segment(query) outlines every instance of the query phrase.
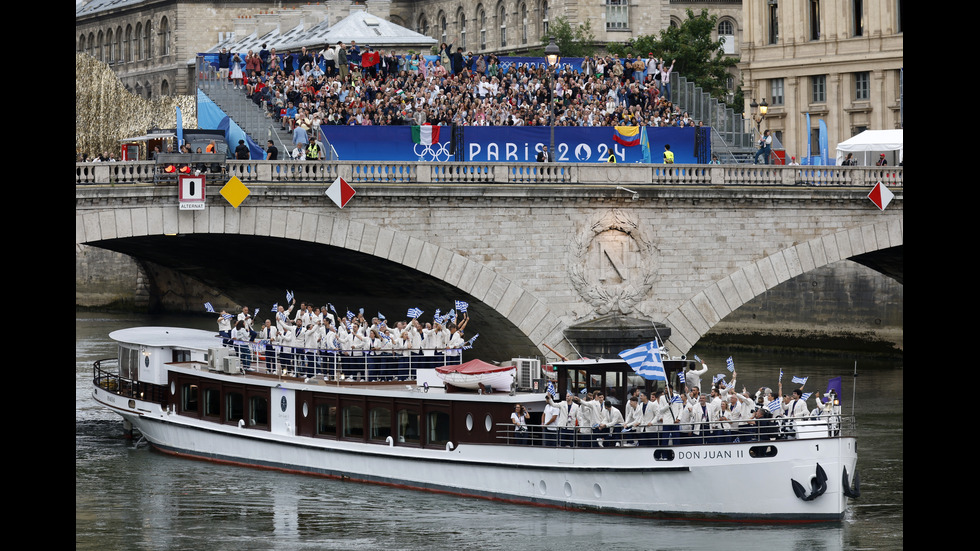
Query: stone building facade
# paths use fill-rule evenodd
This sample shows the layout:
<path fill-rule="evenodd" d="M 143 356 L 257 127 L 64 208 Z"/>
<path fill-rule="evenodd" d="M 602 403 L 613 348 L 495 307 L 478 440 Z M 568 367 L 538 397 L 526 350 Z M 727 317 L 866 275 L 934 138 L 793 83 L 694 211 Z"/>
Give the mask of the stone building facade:
<path fill-rule="evenodd" d="M 833 156 L 837 144 L 867 129 L 882 130 L 902 127 L 900 98 L 903 60 L 902 0 L 846 0 L 842 2 L 811 0 L 792 2 L 773 0 L 745 0 L 743 18 L 746 23 L 740 63 L 747 113 L 751 101 L 765 98 L 770 107 L 763 127 L 771 129 L 785 146 L 787 155 L 802 157 L 818 153 L 817 139 L 818 119 L 824 119 L 828 128 L 829 155 Z M 809 129 L 803 115 L 808 112 L 812 115 Z M 811 151 L 806 150 L 808 137 L 812 137 Z"/>

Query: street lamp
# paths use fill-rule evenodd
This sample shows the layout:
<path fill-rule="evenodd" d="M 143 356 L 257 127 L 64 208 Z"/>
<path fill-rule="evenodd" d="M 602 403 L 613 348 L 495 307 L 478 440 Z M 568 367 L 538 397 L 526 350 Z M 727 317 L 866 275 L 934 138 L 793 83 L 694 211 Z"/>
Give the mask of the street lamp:
<path fill-rule="evenodd" d="M 556 45 L 554 36 L 551 36 L 548 44 L 545 49 L 545 55 L 549 70 L 549 92 L 550 114 L 550 150 L 549 161 L 555 162 L 555 143 L 554 134 L 555 108 L 553 95 L 554 87 L 553 82 L 555 69 L 560 60 L 560 48 Z"/>
<path fill-rule="evenodd" d="M 765 120 L 768 110 L 768 104 L 764 97 L 760 103 L 757 103 L 753 97 L 750 107 L 752 110 L 752 118 L 756 123 L 757 129 L 761 134 L 761 123 Z"/>

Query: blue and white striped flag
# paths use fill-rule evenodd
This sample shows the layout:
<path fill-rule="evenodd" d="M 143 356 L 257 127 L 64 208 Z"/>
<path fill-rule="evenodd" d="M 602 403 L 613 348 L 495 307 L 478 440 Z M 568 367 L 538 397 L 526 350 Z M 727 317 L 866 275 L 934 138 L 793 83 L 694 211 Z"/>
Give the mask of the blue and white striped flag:
<path fill-rule="evenodd" d="M 479 333 L 477 333 L 468 341 L 466 342 L 471 345 L 472 345 L 477 338 L 479 337 Z"/>
<path fill-rule="evenodd" d="M 443 324 L 444 322 L 444 318 L 441 316 L 435 316 L 433 320 L 434 323 L 439 324 Z"/>
<path fill-rule="evenodd" d="M 206 302 L 204 305 L 207 312 L 212 313 L 216 313 L 211 303 L 210 302 Z"/>
<path fill-rule="evenodd" d="M 286 290 L 286 302 L 288 303 L 292 302 L 293 298 L 294 298 L 294 294 L 292 291 Z"/>
<path fill-rule="evenodd" d="M 781 380 L 783 376 L 783 371 L 784 370 L 780 369 L 778 381 L 781 382 Z"/>
<path fill-rule="evenodd" d="M 231 319 L 234 317 L 230 314 L 226 314 L 228 313 L 222 315 L 223 320 L 224 319 Z"/>
<path fill-rule="evenodd" d="M 670 403 L 675 404 L 673 403 L 678 403 L 678 404 L 682 403 L 682 400 L 680 396 L 678 395 L 674 395 L 670 402 Z"/>
<path fill-rule="evenodd" d="M 459 313 L 466 313 L 468 308 L 468 303 L 464 301 L 455 300 L 455 309 L 459 311 Z"/>
<path fill-rule="evenodd" d="M 379 311 L 377 316 L 379 320 L 384 320 L 386 319 L 384 315 Z"/>
<path fill-rule="evenodd" d="M 274 303 L 271 308 L 271 311 L 275 313 L 278 309 L 278 303 Z"/>
<path fill-rule="evenodd" d="M 329 310 L 333 312 L 339 316 L 335 308 L 329 301 L 327 305 Z"/>
<path fill-rule="evenodd" d="M 348 321 L 348 322 L 354 318 L 355 316 L 349 309 L 346 313 L 346 318 Z"/>
<path fill-rule="evenodd" d="M 722 374 L 718 374 L 714 376 L 713 377 L 712 383 L 715 384 L 719 383 L 719 381 L 724 381 L 726 375 Z"/>
<path fill-rule="evenodd" d="M 454 323 L 455 323 L 457 319 L 455 309 L 451 309 L 449 313 L 446 316 L 446 320 L 450 320 Z"/>
<path fill-rule="evenodd" d="M 686 383 L 685 376 L 683 371 L 679 371 L 678 374 L 678 379 L 681 384 L 685 384 Z"/>
<path fill-rule="evenodd" d="M 731 356 L 727 358 L 726 363 L 727 368 L 729 372 L 734 372 L 734 364 L 733 359 Z"/>
<path fill-rule="evenodd" d="M 553 382 L 549 381 L 546 388 L 546 393 L 551 396 L 556 401 L 559 397 L 557 390 Z"/>
<path fill-rule="evenodd" d="M 420 317 L 423 313 L 422 309 L 415 307 L 417 308 L 412 308 L 408 309 L 407 313 L 407 317 L 410 319 L 415 319 Z"/>
<path fill-rule="evenodd" d="M 808 400 L 813 393 L 814 392 L 810 392 L 802 394 L 801 399 L 805 401 Z"/>
<path fill-rule="evenodd" d="M 698 355 L 694 355 L 695 360 L 699 363 L 703 363 L 703 362 L 699 357 Z"/>
<path fill-rule="evenodd" d="M 807 381 L 808 377 L 798 377 L 794 376 L 792 379 L 792 383 L 798 384 L 805 385 Z"/>
<path fill-rule="evenodd" d="M 626 361 L 634 370 L 638 374 L 645 379 L 650 380 L 666 380 L 662 359 L 656 339 L 650 342 L 633 349 L 621 351 L 618 355 Z"/>
<path fill-rule="evenodd" d="M 778 412 L 781 408 L 781 400 L 777 398 L 769 402 L 766 407 L 768 408 L 770 412 L 774 414 Z"/>

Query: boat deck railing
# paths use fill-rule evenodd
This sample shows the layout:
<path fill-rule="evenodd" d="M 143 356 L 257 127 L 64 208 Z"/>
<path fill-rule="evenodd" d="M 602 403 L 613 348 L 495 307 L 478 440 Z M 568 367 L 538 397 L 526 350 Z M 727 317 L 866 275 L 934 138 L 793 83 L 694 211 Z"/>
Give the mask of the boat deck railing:
<path fill-rule="evenodd" d="M 364 382 L 417 380 L 417 370 L 462 364 L 462 349 L 425 349 L 405 354 L 401 351 L 396 352 L 374 351 L 349 351 L 303 348 L 257 342 L 227 340 L 227 347 L 233 358 L 237 359 L 232 371 L 247 374 L 251 372 L 336 381 L 357 381 Z"/>
<path fill-rule="evenodd" d="M 119 362 L 117 358 L 96 360 L 93 366 L 95 385 L 111 393 L 124 397 L 164 404 L 168 397 L 165 388 L 159 385 L 142 382 L 121 374 L 119 368 Z"/>
<path fill-rule="evenodd" d="M 674 425 L 656 424 L 648 431 L 639 431 L 618 426 L 602 429 L 581 427 L 549 428 L 542 425 L 524 425 L 522 429 L 511 423 L 497 423 L 497 440 L 508 445 L 586 448 L 607 448 L 648 446 L 653 447 L 756 442 L 798 439 L 833 438 L 855 435 L 855 421 L 853 417 L 845 417 L 838 414 L 823 414 L 811 417 L 762 419 L 753 424 L 745 423 L 738 426 L 733 422 Z"/>

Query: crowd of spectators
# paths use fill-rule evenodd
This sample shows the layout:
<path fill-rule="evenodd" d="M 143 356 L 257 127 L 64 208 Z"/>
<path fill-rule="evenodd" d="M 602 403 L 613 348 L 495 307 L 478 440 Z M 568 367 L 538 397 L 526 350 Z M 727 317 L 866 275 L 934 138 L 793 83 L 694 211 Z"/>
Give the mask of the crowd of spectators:
<path fill-rule="evenodd" d="M 502 64 L 498 56 L 463 54 L 462 49 L 443 44 L 438 56 L 397 55 L 393 52 L 339 43 L 319 52 L 304 49 L 297 54 L 278 54 L 275 50 L 247 51 L 243 63 L 245 76 L 244 93 L 290 131 L 298 127 L 314 134 L 320 125 L 388 125 L 549 126 L 551 111 L 549 97 L 554 99 L 556 126 L 702 126 L 671 102 L 669 83 L 673 65 L 652 57 L 589 56 L 571 68 L 564 63 L 549 79 L 549 69 L 544 63 Z"/>

